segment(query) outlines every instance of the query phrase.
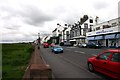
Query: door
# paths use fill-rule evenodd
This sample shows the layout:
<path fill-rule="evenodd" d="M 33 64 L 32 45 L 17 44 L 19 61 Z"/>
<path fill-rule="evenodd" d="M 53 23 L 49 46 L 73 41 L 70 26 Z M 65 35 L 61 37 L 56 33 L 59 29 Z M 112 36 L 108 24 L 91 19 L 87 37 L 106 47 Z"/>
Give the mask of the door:
<path fill-rule="evenodd" d="M 118 78 L 119 77 L 120 79 L 120 53 L 116 52 L 115 51 L 112 55 L 112 57 L 111 57 L 109 62 L 108 65 L 109 66 L 108 69 L 109 70 L 108 74 L 113 77 L 116 78 Z"/>
<path fill-rule="evenodd" d="M 108 39 L 106 39 L 106 47 L 108 47 Z"/>
<path fill-rule="evenodd" d="M 110 57 L 111 54 L 112 56 L 112 53 L 110 52 L 105 52 L 103 53 L 97 57 L 94 63 L 94 67 L 95 67 L 97 71 L 104 73 L 107 73 L 108 69 L 108 65 Z"/>

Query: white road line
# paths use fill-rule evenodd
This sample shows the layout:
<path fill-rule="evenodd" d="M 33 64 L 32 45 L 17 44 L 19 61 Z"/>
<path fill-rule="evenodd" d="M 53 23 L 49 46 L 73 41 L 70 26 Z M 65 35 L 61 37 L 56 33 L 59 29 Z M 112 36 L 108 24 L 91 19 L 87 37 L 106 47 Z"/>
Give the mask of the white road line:
<path fill-rule="evenodd" d="M 77 48 L 75 47 L 65 47 L 68 48 Z"/>
<path fill-rule="evenodd" d="M 64 56 L 58 55 L 58 57 L 60 57 L 66 61 L 76 66 L 77 67 L 78 67 L 87 72 L 90 73 L 86 68 L 79 64 L 75 63 L 68 59 L 63 57 Z M 91 74 L 97 78 L 102 78 L 92 73 Z"/>
<path fill-rule="evenodd" d="M 65 50 L 69 50 L 71 49 L 67 49 Z"/>
<path fill-rule="evenodd" d="M 73 51 L 75 52 L 83 54 L 85 54 L 85 52 L 79 51 Z"/>

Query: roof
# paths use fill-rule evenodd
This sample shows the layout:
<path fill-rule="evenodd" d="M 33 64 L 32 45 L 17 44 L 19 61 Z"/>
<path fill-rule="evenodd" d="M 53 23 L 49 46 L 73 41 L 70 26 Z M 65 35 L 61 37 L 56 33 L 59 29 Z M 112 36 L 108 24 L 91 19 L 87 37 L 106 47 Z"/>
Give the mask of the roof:
<path fill-rule="evenodd" d="M 106 51 L 115 52 L 120 52 L 120 49 L 109 49 Z"/>

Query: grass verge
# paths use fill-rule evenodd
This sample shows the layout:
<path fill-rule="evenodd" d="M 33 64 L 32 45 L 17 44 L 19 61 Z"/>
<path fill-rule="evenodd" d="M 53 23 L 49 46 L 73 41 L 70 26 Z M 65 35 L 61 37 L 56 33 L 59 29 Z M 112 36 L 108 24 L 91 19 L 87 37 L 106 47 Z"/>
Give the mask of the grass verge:
<path fill-rule="evenodd" d="M 25 44 L 19 43 L 15 43 L 17 44 L 2 44 L 2 80 L 21 80 L 24 74 L 26 67 L 27 67 L 31 57 L 32 52 L 33 54 L 34 48 L 31 44 L 27 44 L 23 43 Z"/>

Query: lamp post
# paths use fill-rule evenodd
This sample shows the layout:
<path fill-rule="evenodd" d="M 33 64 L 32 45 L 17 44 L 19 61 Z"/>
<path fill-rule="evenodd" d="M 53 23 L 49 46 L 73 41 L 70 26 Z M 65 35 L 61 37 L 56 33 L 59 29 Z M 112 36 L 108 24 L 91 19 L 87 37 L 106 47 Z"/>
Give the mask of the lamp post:
<path fill-rule="evenodd" d="M 40 37 L 40 33 L 38 33 L 38 47 L 40 44 L 40 39 L 41 41 Z"/>

